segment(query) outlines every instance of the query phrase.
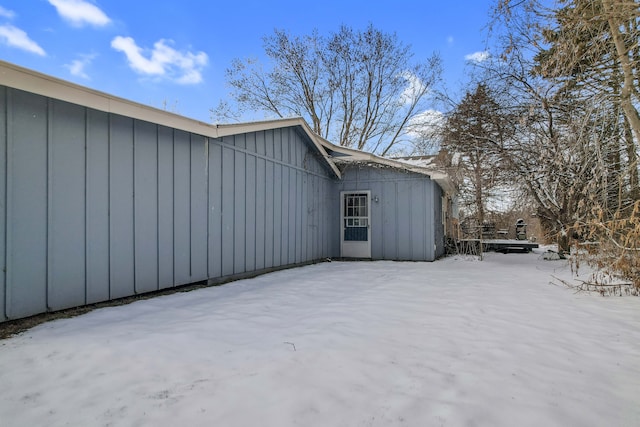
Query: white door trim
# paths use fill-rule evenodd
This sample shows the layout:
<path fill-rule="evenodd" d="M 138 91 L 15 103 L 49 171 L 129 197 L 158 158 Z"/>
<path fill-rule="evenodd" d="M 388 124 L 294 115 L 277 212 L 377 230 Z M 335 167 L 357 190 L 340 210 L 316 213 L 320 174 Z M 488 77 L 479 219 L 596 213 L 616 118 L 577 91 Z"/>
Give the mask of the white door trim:
<path fill-rule="evenodd" d="M 371 258 L 371 191 L 367 190 L 353 190 L 349 191 L 340 191 L 340 239 L 341 257 L 348 258 Z M 358 215 L 352 216 L 347 216 L 345 200 L 347 196 L 354 195 L 366 195 L 366 213 L 359 209 Z M 360 224 L 365 223 L 367 231 L 366 236 L 366 241 L 360 240 L 345 240 L 345 235 L 347 227 L 347 219 L 352 227 L 354 223 Z M 363 226 L 354 228 L 363 228 Z"/>

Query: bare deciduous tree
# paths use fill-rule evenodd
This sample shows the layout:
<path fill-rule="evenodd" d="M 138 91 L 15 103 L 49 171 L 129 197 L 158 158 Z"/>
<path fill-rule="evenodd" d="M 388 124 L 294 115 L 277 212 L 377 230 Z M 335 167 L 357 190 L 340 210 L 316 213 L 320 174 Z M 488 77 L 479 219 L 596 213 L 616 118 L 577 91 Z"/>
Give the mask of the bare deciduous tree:
<path fill-rule="evenodd" d="M 266 69 L 254 59 L 234 60 L 227 72 L 227 79 L 240 112 L 263 112 L 278 117 L 301 116 L 309 122 L 316 133 L 341 145 L 368 151 L 381 155 L 389 155 L 401 144 L 408 141 L 413 127 L 418 126 L 416 118 L 427 109 L 428 96 L 440 75 L 440 60 L 436 54 L 424 61 L 414 61 L 410 47 L 400 42 L 395 34 L 387 34 L 370 25 L 365 31 L 357 31 L 345 26 L 327 37 L 320 36 L 316 30 L 305 36 L 293 36 L 281 30 L 276 30 L 273 35 L 264 38 L 265 52 L 271 61 L 270 68 Z M 238 113 L 227 104 L 216 110 L 217 119 L 227 119 Z"/>
<path fill-rule="evenodd" d="M 550 231 L 557 233 L 561 247 L 566 250 L 569 236 L 576 237 L 578 244 L 590 239 L 592 250 L 579 252 L 591 263 L 609 274 L 640 287 L 640 237 L 638 173 L 638 146 L 640 135 L 639 105 L 640 51 L 638 40 L 640 33 L 640 8 L 635 0 L 560 0 L 551 8 L 545 8 L 543 2 L 535 0 L 514 1 L 501 0 L 496 3 L 496 23 L 504 23 L 503 50 L 499 58 L 487 68 L 495 83 L 509 83 L 508 91 L 518 94 L 509 105 L 520 112 L 518 137 L 504 147 L 505 156 L 516 170 L 536 200 L 539 214 Z"/>
<path fill-rule="evenodd" d="M 631 188 L 638 188 L 638 144 L 640 140 L 640 116 L 638 112 L 640 97 L 638 82 L 640 75 L 640 51 L 638 45 L 640 34 L 640 7 L 635 0 L 562 0 L 558 9 L 554 10 L 547 25 L 541 28 L 542 39 L 548 47 L 540 49 L 536 57 L 537 65 L 534 70 L 546 78 L 565 83 L 566 89 L 590 99 L 592 103 L 613 104 L 614 111 L 619 115 L 620 125 L 626 127 L 625 136 L 618 141 L 624 147 Z"/>

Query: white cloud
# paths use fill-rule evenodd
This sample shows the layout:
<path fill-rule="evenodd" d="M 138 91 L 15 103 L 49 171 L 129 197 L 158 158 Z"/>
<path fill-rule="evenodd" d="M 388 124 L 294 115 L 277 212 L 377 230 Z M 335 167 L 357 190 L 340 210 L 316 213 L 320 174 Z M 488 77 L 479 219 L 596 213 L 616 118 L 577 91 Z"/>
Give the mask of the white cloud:
<path fill-rule="evenodd" d="M 415 141 L 420 141 L 421 144 L 430 151 L 434 150 L 438 147 L 442 130 L 445 123 L 445 118 L 442 112 L 437 110 L 429 109 L 415 115 L 410 120 L 407 130 L 407 135 Z"/>
<path fill-rule="evenodd" d="M 400 100 L 402 104 L 406 105 L 412 102 L 425 91 L 428 90 L 423 81 L 417 76 L 411 72 L 407 71 L 402 74 L 402 76 L 407 82 L 407 86 L 403 92 L 400 96 Z"/>
<path fill-rule="evenodd" d="M 430 109 L 417 114 L 412 117 L 410 123 L 410 133 L 417 135 L 432 134 L 440 131 L 445 122 L 444 114 L 437 110 Z"/>
<path fill-rule="evenodd" d="M 111 21 L 109 17 L 99 8 L 93 4 L 83 0 L 48 0 L 50 4 L 54 6 L 61 17 L 73 25 L 80 27 L 86 25 L 91 25 L 97 27 L 107 26 Z"/>
<path fill-rule="evenodd" d="M 5 24 L 0 26 L 0 41 L 4 42 L 6 45 L 20 49 L 42 56 L 46 56 L 45 50 L 29 37 L 26 32 L 9 24 Z"/>
<path fill-rule="evenodd" d="M 142 55 L 142 49 L 138 47 L 133 39 L 129 37 L 125 37 L 117 36 L 112 40 L 111 45 L 115 50 L 123 52 L 126 56 L 132 69 L 142 74 L 155 75 L 163 75 L 165 72 L 162 64 L 146 58 Z"/>
<path fill-rule="evenodd" d="M 65 65 L 69 70 L 72 75 L 88 80 L 91 78 L 88 75 L 85 70 L 91 63 L 96 56 L 95 54 L 85 54 L 87 55 L 82 55 L 77 59 L 73 60 L 70 64 Z"/>
<path fill-rule="evenodd" d="M 201 71 L 208 61 L 208 56 L 203 52 L 194 53 L 186 51 L 178 51 L 167 44 L 172 41 L 162 39 L 156 42 L 151 50 L 139 47 L 133 38 L 117 36 L 112 40 L 111 45 L 115 50 L 123 52 L 127 58 L 130 66 L 133 70 L 140 74 L 167 78 L 181 84 L 196 84 L 202 81 Z"/>
<path fill-rule="evenodd" d="M 465 60 L 474 62 L 479 63 L 489 59 L 489 52 L 485 51 L 479 51 L 471 54 L 469 54 L 465 56 Z"/>
<path fill-rule="evenodd" d="M 0 17 L 3 17 L 9 19 L 13 19 L 15 16 L 15 12 L 12 11 L 4 8 L 5 7 L 0 6 Z"/>
<path fill-rule="evenodd" d="M 453 36 L 448 36 L 447 39 L 447 44 L 451 46 L 452 45 L 454 44 L 454 40 L 455 41 Z"/>

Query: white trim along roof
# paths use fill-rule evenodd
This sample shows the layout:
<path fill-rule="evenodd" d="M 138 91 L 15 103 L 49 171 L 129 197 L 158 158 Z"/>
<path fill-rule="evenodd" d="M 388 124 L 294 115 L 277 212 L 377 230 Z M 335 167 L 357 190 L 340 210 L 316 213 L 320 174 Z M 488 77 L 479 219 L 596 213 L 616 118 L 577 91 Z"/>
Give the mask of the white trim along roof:
<path fill-rule="evenodd" d="M 341 178 L 341 173 L 318 140 L 319 136 L 314 133 L 302 118 L 293 118 L 235 124 L 217 125 L 209 124 L 156 108 L 134 102 L 27 69 L 0 60 L 0 84 L 10 87 L 65 101 L 97 110 L 121 115 L 177 129 L 212 138 L 219 138 L 236 134 L 287 127 L 299 126 L 309 138 L 336 176 Z"/>
<path fill-rule="evenodd" d="M 434 168 L 415 165 L 398 160 L 380 157 L 370 153 L 341 146 L 337 146 L 322 138 L 321 142 L 330 153 L 329 153 L 336 161 L 353 162 L 357 162 L 383 165 L 394 168 L 412 172 L 428 176 L 437 183 L 446 193 L 455 194 L 456 192 L 455 186 L 449 175 L 444 172 Z"/>
<path fill-rule="evenodd" d="M 237 134 L 275 129 L 285 127 L 300 127 L 317 149 L 335 175 L 340 178 L 341 174 L 334 160 L 353 162 L 364 162 L 384 165 L 425 175 L 437 182 L 444 191 L 454 194 L 455 188 L 451 180 L 445 173 L 433 169 L 415 166 L 398 161 L 379 157 L 372 154 L 335 145 L 313 132 L 305 120 L 299 117 L 233 124 L 210 124 L 192 119 L 173 113 L 131 101 L 18 66 L 4 61 L 0 61 L 0 84 L 10 87 L 69 102 L 105 112 L 117 114 L 213 138 L 218 138 Z M 334 158 L 327 150 L 336 154 Z"/>

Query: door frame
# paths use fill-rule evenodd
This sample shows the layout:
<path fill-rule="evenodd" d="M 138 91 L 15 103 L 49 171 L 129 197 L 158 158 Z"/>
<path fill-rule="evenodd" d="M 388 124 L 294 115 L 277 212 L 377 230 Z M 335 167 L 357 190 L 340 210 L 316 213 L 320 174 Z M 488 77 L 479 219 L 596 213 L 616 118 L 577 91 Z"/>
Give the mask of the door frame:
<path fill-rule="evenodd" d="M 340 191 L 340 201 L 339 205 L 340 213 L 340 256 L 344 258 L 371 258 L 371 190 L 349 190 L 349 191 Z M 345 230 L 346 226 L 345 221 L 346 214 L 345 209 L 345 199 L 347 195 L 354 195 L 357 194 L 365 194 L 367 198 L 367 241 L 345 241 L 344 238 Z"/>

